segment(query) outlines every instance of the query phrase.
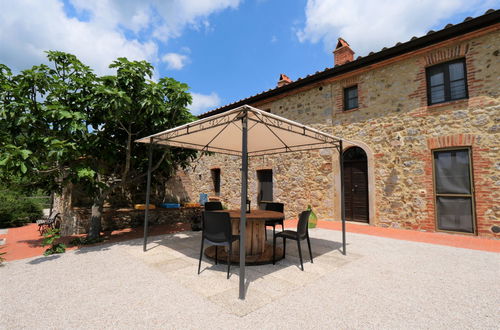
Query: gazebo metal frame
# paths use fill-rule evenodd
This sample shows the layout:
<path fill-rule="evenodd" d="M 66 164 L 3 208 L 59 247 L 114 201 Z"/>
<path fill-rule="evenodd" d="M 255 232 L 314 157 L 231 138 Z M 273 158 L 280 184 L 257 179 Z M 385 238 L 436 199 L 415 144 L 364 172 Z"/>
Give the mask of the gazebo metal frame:
<path fill-rule="evenodd" d="M 151 187 L 152 153 L 153 144 L 164 145 L 232 155 L 241 156 L 242 162 L 241 174 L 240 263 L 239 286 L 239 299 L 245 299 L 245 241 L 246 219 L 246 207 L 248 188 L 248 157 L 331 148 L 335 148 L 339 154 L 341 197 L 342 242 L 342 253 L 346 255 L 345 216 L 343 170 L 343 142 L 347 140 L 322 132 L 318 130 L 253 107 L 244 105 L 234 109 L 136 140 L 135 142 L 149 144 L 149 154 L 147 178 L 146 201 L 144 224 L 144 235 L 143 250 L 146 251 L 147 247 L 148 223 Z M 254 138 L 249 140 L 249 134 L 252 130 L 256 131 Z M 241 135 L 241 144 L 235 140 L 235 135 Z"/>

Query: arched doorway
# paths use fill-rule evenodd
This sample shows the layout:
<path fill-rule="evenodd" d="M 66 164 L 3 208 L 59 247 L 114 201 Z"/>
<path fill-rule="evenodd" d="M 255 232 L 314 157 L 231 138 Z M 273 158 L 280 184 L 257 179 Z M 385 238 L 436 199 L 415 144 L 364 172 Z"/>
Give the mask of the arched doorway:
<path fill-rule="evenodd" d="M 345 212 L 346 220 L 367 223 L 369 222 L 369 206 L 368 183 L 368 175 L 367 156 L 364 150 L 359 147 L 351 147 L 344 151 L 343 156 L 344 178 L 344 194 Z"/>

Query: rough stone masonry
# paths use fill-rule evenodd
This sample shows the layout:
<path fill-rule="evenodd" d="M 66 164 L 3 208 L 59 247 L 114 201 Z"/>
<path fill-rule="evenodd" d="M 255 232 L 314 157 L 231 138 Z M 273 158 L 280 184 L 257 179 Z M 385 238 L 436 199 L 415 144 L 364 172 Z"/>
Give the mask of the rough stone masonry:
<path fill-rule="evenodd" d="M 477 235 L 499 238 L 499 234 L 492 231 L 492 226 L 500 226 L 500 77 L 500 36 L 498 25 L 449 40 L 366 67 L 327 79 L 250 105 L 319 129 L 354 142 L 366 152 L 368 159 L 369 225 L 429 231 L 436 231 L 435 196 L 433 183 L 432 150 L 453 147 L 466 147 L 471 149 L 474 193 L 475 229 Z M 325 149 L 317 151 L 251 158 L 249 165 L 249 197 L 254 203 L 257 199 L 257 169 L 273 169 L 273 200 L 286 203 L 286 218 L 294 218 L 310 204 L 319 218 L 340 220 L 340 190 L 338 156 L 337 150 Z M 176 178 L 194 202 L 200 193 L 214 194 L 210 170 L 218 168 L 221 174 L 221 200 L 230 208 L 238 208 L 240 201 L 240 158 L 231 156 L 215 155 L 200 157 L 190 169 Z M 431 106 L 427 106 L 426 67 L 459 58 L 465 58 L 468 90 L 468 98 Z M 354 85 L 358 86 L 359 107 L 348 111 L 343 111 L 343 89 Z"/>

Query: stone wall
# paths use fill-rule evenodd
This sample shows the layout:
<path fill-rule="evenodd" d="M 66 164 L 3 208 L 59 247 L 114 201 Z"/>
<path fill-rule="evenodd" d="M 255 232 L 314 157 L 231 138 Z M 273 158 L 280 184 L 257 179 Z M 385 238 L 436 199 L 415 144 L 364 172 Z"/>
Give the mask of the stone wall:
<path fill-rule="evenodd" d="M 370 225 L 430 231 L 436 231 L 434 211 L 434 193 L 432 173 L 432 150 L 452 146 L 470 147 L 472 153 L 477 235 L 499 237 L 490 230 L 493 225 L 500 225 L 500 80 L 500 35 L 498 28 L 461 37 L 377 64 L 251 105 L 311 126 L 359 144 L 368 155 L 370 208 Z M 274 200 L 286 203 L 286 218 L 292 218 L 311 203 L 319 218 L 340 219 L 339 170 L 336 151 L 326 149 L 318 151 L 252 158 L 249 165 L 249 195 L 252 201 L 256 201 L 257 193 L 256 169 L 273 169 Z M 221 168 L 221 199 L 230 207 L 238 207 L 240 195 L 240 160 L 236 157 L 215 155 L 201 157 L 193 168 L 186 173 L 191 199 L 196 200 L 200 192 L 211 193 L 213 189 L 209 169 Z M 450 60 L 465 57 L 466 63 L 469 98 L 427 107 L 425 67 Z M 343 88 L 357 83 L 359 94 L 359 108 L 343 112 Z"/>
<path fill-rule="evenodd" d="M 319 151 L 251 158 L 249 161 L 248 196 L 250 198 L 252 207 L 256 207 L 258 189 L 257 170 L 266 169 L 273 169 L 273 195 L 275 201 L 286 203 L 285 217 L 294 218 L 310 204 L 316 209 L 320 210 L 323 217 L 333 217 L 333 200 L 332 196 L 333 190 L 332 181 L 333 177 L 331 160 L 333 151 L 326 149 Z M 220 199 L 227 208 L 239 208 L 241 188 L 240 182 L 241 178 L 240 170 L 241 162 L 239 157 L 222 155 L 214 155 L 212 156 L 201 156 L 199 163 L 204 166 L 197 166 L 187 173 L 192 181 L 191 187 L 196 187 L 192 190 L 193 202 L 201 192 L 213 195 L 213 186 L 210 175 L 210 168 L 221 168 L 221 182 Z M 329 189 L 330 194 L 326 193 Z"/>
<path fill-rule="evenodd" d="M 130 228 L 144 225 L 144 210 L 138 210 L 126 208 L 120 209 L 105 208 L 101 222 L 103 231 L 109 231 L 119 229 Z M 201 214 L 202 208 L 188 208 L 172 209 L 158 208 L 149 211 L 149 223 L 153 225 L 158 224 L 172 224 L 180 222 L 191 224 L 198 221 L 197 219 Z M 90 209 L 74 207 L 63 222 L 61 230 L 63 235 L 70 235 L 87 233 L 90 227 Z"/>
<path fill-rule="evenodd" d="M 118 191 L 104 202 L 104 214 L 101 222 L 103 231 L 140 226 L 144 224 L 144 211 L 131 208 L 135 203 L 144 204 L 146 195 L 146 183 L 139 183 L 130 187 L 125 193 Z M 67 184 L 60 195 L 56 195 L 54 201 L 54 209 L 61 214 L 61 234 L 68 235 L 87 233 L 90 227 L 91 207 L 92 200 L 78 185 Z M 189 193 L 193 190 L 190 184 L 190 179 L 180 171 L 177 175 L 163 183 L 156 182 L 152 187 L 150 196 L 151 204 L 158 205 L 162 203 L 185 203 L 191 199 Z M 159 208 L 150 210 L 150 224 L 162 224 L 180 222 L 191 223 L 194 217 L 201 214 L 201 209 L 197 208 L 165 209 Z"/>

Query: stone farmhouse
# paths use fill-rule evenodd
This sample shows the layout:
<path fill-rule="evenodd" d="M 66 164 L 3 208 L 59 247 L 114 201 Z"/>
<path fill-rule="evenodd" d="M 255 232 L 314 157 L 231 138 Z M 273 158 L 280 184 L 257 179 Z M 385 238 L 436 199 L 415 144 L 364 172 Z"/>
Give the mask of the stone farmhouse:
<path fill-rule="evenodd" d="M 346 220 L 377 226 L 429 231 L 439 231 L 499 238 L 500 213 L 500 10 L 489 10 L 483 16 L 468 18 L 456 25 L 450 24 L 438 31 L 430 31 L 425 35 L 357 58 L 346 40 L 339 38 L 334 52 L 334 66 L 295 81 L 282 74 L 275 88 L 205 113 L 202 118 L 247 104 L 316 128 L 351 141 L 344 146 Z M 311 205 L 319 219 L 340 220 L 340 179 L 337 151 L 328 149 L 316 151 L 251 158 L 249 164 L 249 196 L 253 206 L 264 199 L 285 202 L 286 218 L 295 218 L 299 212 Z M 200 193 L 216 196 L 229 208 L 238 208 L 240 189 L 240 158 L 222 155 L 203 155 L 188 170 L 172 180 L 173 192 L 186 200 L 197 201 Z"/>

